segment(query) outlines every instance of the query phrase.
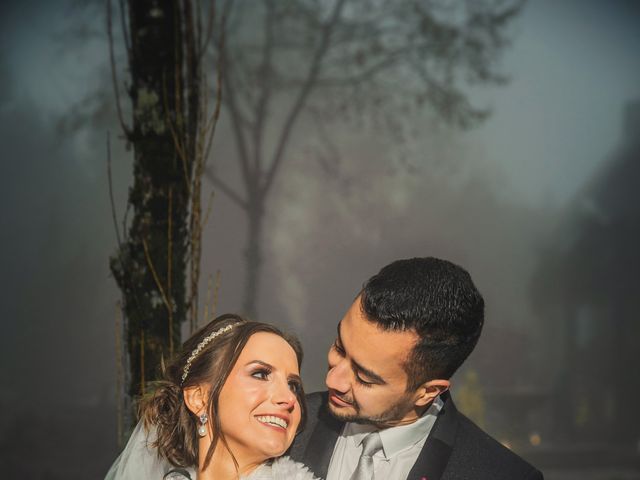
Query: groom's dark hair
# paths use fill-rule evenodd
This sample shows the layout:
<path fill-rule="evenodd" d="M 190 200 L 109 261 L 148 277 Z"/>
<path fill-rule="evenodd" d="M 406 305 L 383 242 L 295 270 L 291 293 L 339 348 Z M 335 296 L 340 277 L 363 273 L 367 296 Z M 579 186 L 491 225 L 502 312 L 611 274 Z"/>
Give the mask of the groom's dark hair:
<path fill-rule="evenodd" d="M 362 311 L 368 320 L 375 323 L 384 330 L 397 331 L 414 331 L 419 337 L 405 364 L 408 380 L 407 391 L 413 391 L 426 381 L 437 379 L 449 379 L 471 353 L 478 341 L 484 322 L 484 300 L 474 285 L 468 272 L 462 268 L 448 261 L 430 257 L 399 260 L 384 267 L 366 282 L 360 293 Z"/>

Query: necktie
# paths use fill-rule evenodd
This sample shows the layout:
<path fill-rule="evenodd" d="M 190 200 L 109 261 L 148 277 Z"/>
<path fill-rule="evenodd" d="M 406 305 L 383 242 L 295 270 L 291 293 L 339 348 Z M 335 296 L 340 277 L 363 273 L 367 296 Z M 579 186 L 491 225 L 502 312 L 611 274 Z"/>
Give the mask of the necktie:
<path fill-rule="evenodd" d="M 374 472 L 373 463 L 373 457 L 382 447 L 382 442 L 378 432 L 372 432 L 365 437 L 362 442 L 363 448 L 357 467 L 350 480 L 372 480 Z"/>

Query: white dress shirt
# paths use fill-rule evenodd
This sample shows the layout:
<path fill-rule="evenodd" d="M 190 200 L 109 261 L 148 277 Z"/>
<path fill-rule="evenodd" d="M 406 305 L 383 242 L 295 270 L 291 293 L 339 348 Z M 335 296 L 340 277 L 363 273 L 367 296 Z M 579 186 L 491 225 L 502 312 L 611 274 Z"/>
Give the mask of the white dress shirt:
<path fill-rule="evenodd" d="M 418 420 L 411 424 L 379 430 L 383 448 L 373 456 L 374 468 L 374 475 L 376 479 L 406 479 L 418 456 L 430 432 L 443 405 L 442 401 L 438 397 Z M 350 479 L 357 466 L 362 449 L 362 441 L 366 435 L 377 429 L 372 426 L 353 423 L 346 423 L 335 445 L 330 463 L 326 480 L 343 480 Z"/>

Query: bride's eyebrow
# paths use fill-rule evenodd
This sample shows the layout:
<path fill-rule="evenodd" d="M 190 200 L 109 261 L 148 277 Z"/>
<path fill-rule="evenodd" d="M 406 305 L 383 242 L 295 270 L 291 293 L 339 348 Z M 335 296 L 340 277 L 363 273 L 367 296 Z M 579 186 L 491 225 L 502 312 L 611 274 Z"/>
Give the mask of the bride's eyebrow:
<path fill-rule="evenodd" d="M 245 366 L 248 366 L 252 364 L 257 364 L 262 366 L 270 370 L 276 370 L 276 368 L 270 364 L 261 360 L 253 360 L 246 363 Z M 302 380 L 300 376 L 296 374 L 290 374 L 286 377 L 290 380 L 294 380 L 302 384 Z"/>
<path fill-rule="evenodd" d="M 276 368 L 274 367 L 270 364 L 261 360 L 251 360 L 244 365 L 247 366 L 248 366 L 252 364 L 258 364 L 263 366 L 267 368 L 272 370 Z"/>

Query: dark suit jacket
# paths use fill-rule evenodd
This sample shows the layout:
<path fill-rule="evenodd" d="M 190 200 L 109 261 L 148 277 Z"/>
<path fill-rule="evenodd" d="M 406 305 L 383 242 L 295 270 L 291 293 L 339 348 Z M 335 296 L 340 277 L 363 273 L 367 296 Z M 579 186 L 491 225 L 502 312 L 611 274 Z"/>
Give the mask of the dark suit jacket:
<path fill-rule="evenodd" d="M 425 444 L 406 480 L 543 480 L 542 473 L 489 436 L 466 417 L 457 411 L 449 393 L 441 395 L 444 405 Z M 335 444 L 344 424 L 330 415 L 327 408 L 327 392 L 317 392 L 307 395 L 308 418 L 306 427 L 296 438 L 289 452 L 294 460 L 305 463 L 317 476 L 325 479 Z"/>

